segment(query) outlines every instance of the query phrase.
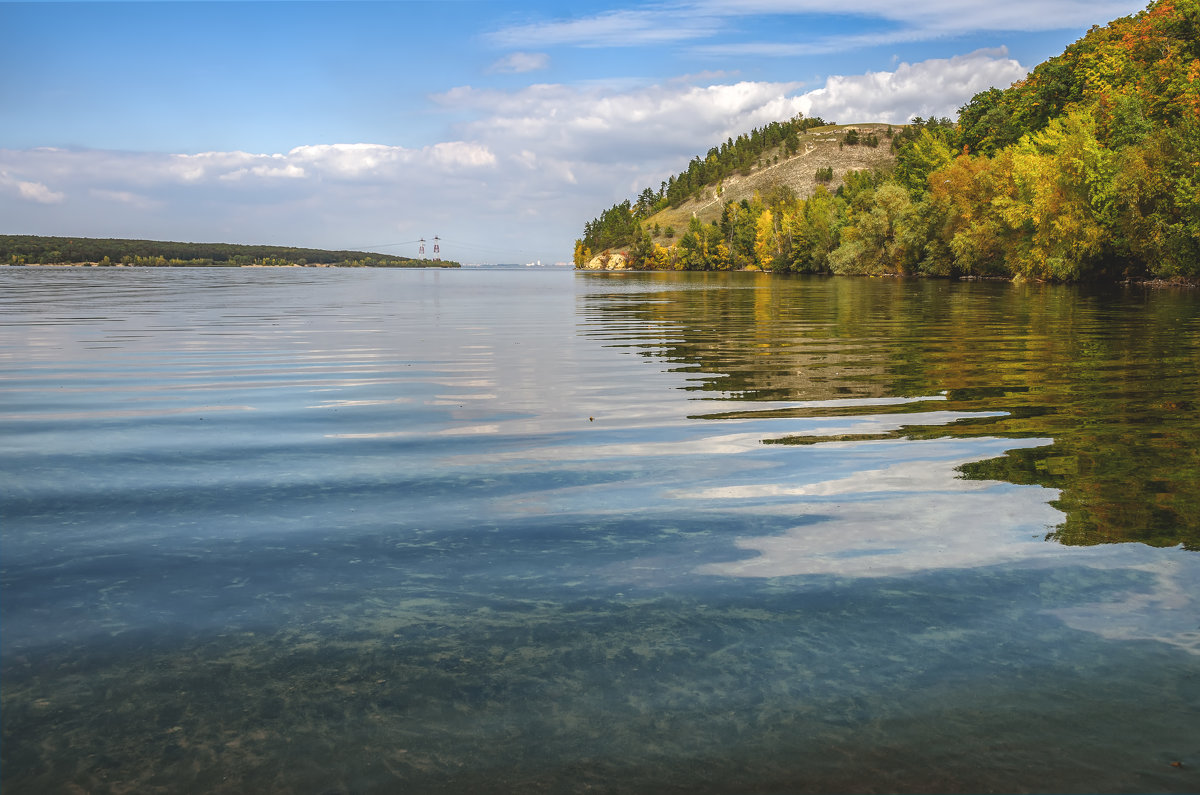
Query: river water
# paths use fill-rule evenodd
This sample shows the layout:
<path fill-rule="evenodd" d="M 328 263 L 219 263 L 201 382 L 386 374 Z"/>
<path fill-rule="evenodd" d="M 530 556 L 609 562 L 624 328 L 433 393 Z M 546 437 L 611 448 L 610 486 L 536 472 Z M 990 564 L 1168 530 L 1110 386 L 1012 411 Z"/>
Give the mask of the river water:
<path fill-rule="evenodd" d="M 1194 292 L 724 274 L 587 274 L 553 271 L 262 269 L 65 269 L 0 267 L 0 598 L 3 736 L 0 769 L 5 793 L 104 792 L 619 792 L 623 793 L 1200 791 L 1200 300 Z"/>

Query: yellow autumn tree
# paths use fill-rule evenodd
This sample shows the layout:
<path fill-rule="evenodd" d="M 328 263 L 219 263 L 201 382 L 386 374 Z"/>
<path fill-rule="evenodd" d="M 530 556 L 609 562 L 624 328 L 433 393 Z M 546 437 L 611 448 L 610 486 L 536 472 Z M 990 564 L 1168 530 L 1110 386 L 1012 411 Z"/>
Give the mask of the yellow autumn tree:
<path fill-rule="evenodd" d="M 759 216 L 755 223 L 755 242 L 754 247 L 756 264 L 763 270 L 771 270 L 780 255 L 780 237 L 775 225 L 775 214 L 769 209 L 765 209 Z"/>
<path fill-rule="evenodd" d="M 1008 264 L 1012 273 L 1028 278 L 1064 280 L 1078 279 L 1101 252 L 1106 234 L 1101 221 L 1112 201 L 1111 191 L 1114 163 L 1111 153 L 1101 147 L 1095 138 L 1093 118 L 1081 112 L 1074 112 L 1054 120 L 1042 132 L 1026 136 L 1012 151 L 1011 158 L 1014 195 L 998 200 L 997 206 L 1009 227 L 1024 233 L 1023 245 L 1009 248 Z"/>

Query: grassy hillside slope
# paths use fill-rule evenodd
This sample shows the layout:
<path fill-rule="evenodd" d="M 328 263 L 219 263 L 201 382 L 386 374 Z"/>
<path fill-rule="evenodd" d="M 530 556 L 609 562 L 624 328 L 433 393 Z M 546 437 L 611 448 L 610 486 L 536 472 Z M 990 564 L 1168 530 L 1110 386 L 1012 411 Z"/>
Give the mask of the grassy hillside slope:
<path fill-rule="evenodd" d="M 661 233 L 654 238 L 660 242 L 667 242 L 663 230 L 671 227 L 682 233 L 694 215 L 704 224 L 720 220 L 725 203 L 753 199 L 754 195 L 767 196 L 784 187 L 800 198 L 810 197 L 820 182 L 816 178 L 817 169 L 832 168 L 831 186 L 840 185 L 848 172 L 889 167 L 894 160 L 887 131 L 898 129 L 888 124 L 863 123 L 859 124 L 831 125 L 810 129 L 799 135 L 801 146 L 797 154 L 788 157 L 782 146 L 769 150 L 764 157 L 762 166 L 754 169 L 747 175 L 735 174 L 720 182 L 707 187 L 702 198 L 689 200 L 674 208 L 669 207 L 649 217 L 643 224 L 652 227 L 657 225 Z M 849 130 L 855 130 L 862 137 L 875 133 L 880 145 L 874 147 L 863 145 L 845 146 L 842 142 Z"/>

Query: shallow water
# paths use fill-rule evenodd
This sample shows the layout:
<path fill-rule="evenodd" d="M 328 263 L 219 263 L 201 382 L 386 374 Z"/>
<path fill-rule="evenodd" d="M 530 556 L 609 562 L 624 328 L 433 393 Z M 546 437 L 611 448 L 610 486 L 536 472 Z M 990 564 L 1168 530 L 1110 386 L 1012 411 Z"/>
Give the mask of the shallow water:
<path fill-rule="evenodd" d="M 585 792 L 1200 791 L 1200 296 L 1179 292 L 713 274 L 586 274 L 514 271 L 0 269 L 0 325 L 2 777 L 5 792 Z"/>

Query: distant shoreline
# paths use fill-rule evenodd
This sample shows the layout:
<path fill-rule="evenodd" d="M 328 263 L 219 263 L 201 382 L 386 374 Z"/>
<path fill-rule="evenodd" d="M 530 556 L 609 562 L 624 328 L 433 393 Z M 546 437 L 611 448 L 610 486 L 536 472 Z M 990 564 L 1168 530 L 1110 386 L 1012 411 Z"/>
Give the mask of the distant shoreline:
<path fill-rule="evenodd" d="M 453 260 L 418 258 L 347 249 L 330 250 L 288 246 L 182 242 L 138 239 L 98 238 L 0 234 L 0 263 L 19 266 L 37 265 L 87 267 L 373 267 L 457 268 L 462 264 Z"/>
<path fill-rule="evenodd" d="M 203 269 L 208 268 L 336 268 L 386 270 L 419 270 L 423 268 L 439 268 L 451 270 L 457 268 L 462 268 L 462 264 L 446 262 L 440 263 L 431 261 L 427 264 L 413 265 L 349 265 L 338 263 L 314 262 L 302 264 L 292 263 L 274 265 L 254 264 L 243 264 L 228 262 L 197 264 L 175 263 L 163 265 L 143 265 L 118 262 L 103 264 L 96 262 L 25 262 L 21 263 L 1 262 L 0 268 L 114 268 L 154 270 L 169 268 Z"/>

